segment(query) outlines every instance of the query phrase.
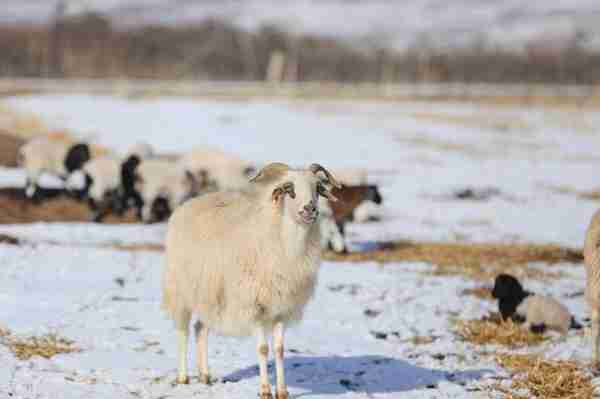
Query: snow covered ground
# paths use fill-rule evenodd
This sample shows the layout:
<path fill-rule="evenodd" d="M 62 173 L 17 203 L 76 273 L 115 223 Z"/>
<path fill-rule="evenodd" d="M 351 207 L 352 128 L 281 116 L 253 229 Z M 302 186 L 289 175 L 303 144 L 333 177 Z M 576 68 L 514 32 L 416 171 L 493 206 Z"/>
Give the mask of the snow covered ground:
<path fill-rule="evenodd" d="M 202 144 L 217 146 L 258 162 L 278 160 L 301 165 L 317 161 L 331 168 L 366 167 L 372 180 L 380 183 L 387 213 L 382 223 L 350 226 L 349 239 L 358 242 L 386 239 L 407 239 L 553 243 L 580 248 L 589 219 L 598 205 L 558 189 L 590 190 L 597 187 L 595 171 L 598 159 L 600 116 L 592 110 L 490 107 L 463 104 L 346 102 L 220 102 L 167 99 L 133 101 L 108 97 L 72 96 L 18 97 L 4 101 L 13 108 L 38 114 L 49 126 L 66 127 L 122 152 L 136 140 L 144 139 L 165 152 L 180 152 Z M 12 234 L 28 241 L 21 247 L 0 245 L 0 326 L 24 336 L 54 332 L 74 340 L 83 352 L 60 355 L 48 360 L 37 358 L 19 362 L 0 344 L 0 392 L 14 393 L 13 397 L 66 398 L 96 398 L 119 397 L 164 398 L 200 397 L 249 398 L 257 395 L 258 381 L 253 339 L 210 338 L 209 361 L 220 382 L 208 388 L 197 383 L 174 387 L 176 360 L 174 329 L 159 309 L 162 260 L 162 253 L 117 251 L 99 246 L 117 243 L 162 243 L 165 225 L 109 226 L 85 224 L 37 224 L 0 227 L 0 233 Z M 385 264 L 349 264 L 324 262 L 316 295 L 307 310 L 304 322 L 288 332 L 286 369 L 292 397 L 396 398 L 489 397 L 487 387 L 508 374 L 481 351 L 505 348 L 480 347 L 457 340 L 451 318 L 477 319 L 495 308 L 492 303 L 459 293 L 480 283 L 458 276 L 437 276 L 426 273 L 433 266 L 422 263 Z M 563 278 L 550 282 L 530 280 L 524 284 L 533 291 L 550 294 L 564 302 L 580 320 L 586 315 L 582 295 L 573 295 L 584 288 L 583 267 L 562 264 Z M 528 350 L 554 358 L 589 361 L 589 349 L 581 336 L 572 333 L 565 339 L 554 338 Z M 462 201 L 451 196 L 454 191 L 465 187 L 498 189 L 500 194 L 487 201 Z M 19 172 L 0 170 L 0 186 L 19 181 Z M 435 337 L 432 343 L 415 344 L 413 337 Z M 374 338 L 373 331 L 389 333 L 386 340 Z M 366 309 L 382 312 L 376 317 L 365 316 Z"/>

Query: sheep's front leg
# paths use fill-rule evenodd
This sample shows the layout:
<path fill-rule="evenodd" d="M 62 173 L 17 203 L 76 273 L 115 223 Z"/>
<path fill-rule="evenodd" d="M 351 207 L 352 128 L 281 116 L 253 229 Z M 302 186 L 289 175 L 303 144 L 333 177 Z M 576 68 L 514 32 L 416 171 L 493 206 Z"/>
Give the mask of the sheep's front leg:
<path fill-rule="evenodd" d="M 259 363 L 260 381 L 260 399 L 272 399 L 271 388 L 269 381 L 268 370 L 268 358 L 269 348 L 267 340 L 267 335 L 264 327 L 259 327 L 256 332 L 257 338 L 257 350 Z"/>
<path fill-rule="evenodd" d="M 208 350 L 207 346 L 208 342 L 208 334 L 209 330 L 207 326 L 203 325 L 200 321 L 197 321 L 194 326 L 196 338 L 197 350 L 197 358 L 199 374 L 199 379 L 201 383 L 206 384 L 211 384 L 211 380 L 208 365 Z"/>
<path fill-rule="evenodd" d="M 274 326 L 273 333 L 276 373 L 276 399 L 288 399 L 287 387 L 285 382 L 284 363 L 284 324 L 280 322 Z"/>
<path fill-rule="evenodd" d="M 591 313 L 591 335 L 593 355 L 593 360 L 598 368 L 600 365 L 600 310 L 593 309 Z"/>

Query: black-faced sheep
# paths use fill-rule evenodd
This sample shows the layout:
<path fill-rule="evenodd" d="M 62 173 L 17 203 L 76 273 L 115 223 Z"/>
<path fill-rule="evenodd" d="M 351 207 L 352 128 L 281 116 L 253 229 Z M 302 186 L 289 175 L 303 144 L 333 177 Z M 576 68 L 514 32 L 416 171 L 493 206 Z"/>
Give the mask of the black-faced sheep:
<path fill-rule="evenodd" d="M 196 195 L 201 191 L 203 183 L 196 180 L 198 176 L 192 175 L 189 171 L 181 169 L 180 164 L 160 159 L 150 159 L 148 160 L 142 160 L 136 168 L 133 176 L 135 193 L 138 193 L 142 203 L 141 214 L 142 221 L 147 223 L 164 220 L 169 216 L 174 209 L 188 199 Z"/>
<path fill-rule="evenodd" d="M 274 163 L 265 167 L 253 178 L 245 192 L 221 192 L 208 194 L 188 201 L 176 210 L 169 221 L 166 243 L 166 265 L 163 278 L 163 308 L 175 321 L 178 336 L 179 362 L 177 382 L 188 383 L 187 354 L 189 322 L 193 313 L 197 315 L 196 332 L 200 381 L 210 382 L 207 358 L 207 337 L 210 329 L 222 334 L 238 336 L 256 334 L 260 376 L 260 396 L 264 399 L 271 398 L 271 388 L 267 371 L 268 351 L 267 335 L 270 330 L 274 337 L 277 399 L 287 399 L 288 395 L 284 377 L 284 329 L 288 324 L 301 319 L 304 308 L 314 292 L 320 260 L 318 195 L 332 198 L 319 173 L 332 185 L 338 185 L 334 178 L 320 165 L 312 164 L 307 170 L 293 169 L 282 163 Z"/>
<path fill-rule="evenodd" d="M 25 169 L 26 173 L 25 193 L 29 198 L 33 198 L 38 190 L 39 186 L 39 179 L 44 172 L 64 180 L 66 180 L 70 174 L 79 169 L 91 158 L 90 146 L 85 143 L 74 143 L 58 140 L 53 140 L 45 137 L 35 138 L 30 140 L 21 147 L 19 151 L 19 163 Z"/>
<path fill-rule="evenodd" d="M 114 211 L 118 213 L 122 213 L 121 202 L 119 196 L 121 184 L 121 161 L 113 157 L 106 156 L 93 159 L 89 161 L 83 166 L 81 170 L 73 173 L 67 182 L 67 187 L 70 191 L 75 192 L 79 191 L 81 197 L 86 198 L 90 207 L 93 212 L 92 220 L 99 223 L 109 212 Z"/>
<path fill-rule="evenodd" d="M 565 306 L 554 299 L 549 297 L 535 294 L 525 290 L 520 283 L 514 276 L 506 274 L 501 274 L 496 277 L 492 295 L 499 303 L 499 310 L 504 320 L 511 319 L 516 322 L 523 323 L 525 328 L 536 333 L 542 333 L 548 329 L 557 331 L 565 335 L 570 328 L 577 329 L 581 328 L 580 324 L 576 322 L 574 318 Z"/>

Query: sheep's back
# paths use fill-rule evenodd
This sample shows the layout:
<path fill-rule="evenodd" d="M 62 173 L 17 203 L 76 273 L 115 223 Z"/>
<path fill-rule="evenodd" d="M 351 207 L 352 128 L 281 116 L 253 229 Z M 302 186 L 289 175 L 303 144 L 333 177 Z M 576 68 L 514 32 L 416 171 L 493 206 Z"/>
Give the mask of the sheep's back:
<path fill-rule="evenodd" d="M 70 144 L 60 141 L 48 139 L 44 137 L 40 137 L 31 140 L 24 144 L 21 150 L 25 160 L 25 169 L 31 169 L 44 170 L 54 174 L 62 175 L 67 173 L 64 164 L 64 160 L 68 151 Z"/>
<path fill-rule="evenodd" d="M 572 316 L 566 307 L 553 298 L 541 295 L 531 295 L 526 298 L 518 308 L 518 312 L 526 315 L 526 322 L 531 325 L 541 324 L 545 324 L 548 328 L 559 331 L 563 333 L 567 332 L 571 323 Z"/>

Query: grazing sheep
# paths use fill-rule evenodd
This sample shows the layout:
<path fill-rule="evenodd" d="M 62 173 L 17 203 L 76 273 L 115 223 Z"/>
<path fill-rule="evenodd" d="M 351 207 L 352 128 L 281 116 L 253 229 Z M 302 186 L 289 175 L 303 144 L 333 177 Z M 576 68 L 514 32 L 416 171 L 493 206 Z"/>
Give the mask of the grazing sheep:
<path fill-rule="evenodd" d="M 272 398 L 267 370 L 268 352 L 267 333 L 273 331 L 277 381 L 276 398 L 288 399 L 284 377 L 283 356 L 284 330 L 287 325 L 301 319 L 304 307 L 314 292 L 320 260 L 320 242 L 318 223 L 318 195 L 334 199 L 318 175 L 322 173 L 329 184 L 338 186 L 336 180 L 321 165 L 313 164 L 307 170 L 293 169 L 282 163 L 266 165 L 250 182 L 246 191 L 212 193 L 190 200 L 176 210 L 169 222 L 166 241 L 166 267 L 164 273 L 162 306 L 175 321 L 178 338 L 179 356 L 178 383 L 187 383 L 187 351 L 188 327 L 192 313 L 197 314 L 196 332 L 200 380 L 206 383 L 210 381 L 207 360 L 207 338 L 209 329 L 227 335 L 239 336 L 256 335 L 260 375 L 260 398 Z"/>
<path fill-rule="evenodd" d="M 542 333 L 547 329 L 555 330 L 563 334 L 567 333 L 569 328 L 580 329 L 581 325 L 577 323 L 566 307 L 554 299 L 549 297 L 535 294 L 525 290 L 517 279 L 511 275 L 505 274 L 501 274 L 496 277 L 494 287 L 492 292 L 492 296 L 499 300 L 499 310 L 504 320 L 511 318 L 514 322 L 524 323 L 525 328 L 535 333 Z"/>
<path fill-rule="evenodd" d="M 340 188 L 333 189 L 332 192 L 340 201 L 330 204 L 333 211 L 334 219 L 338 222 L 354 221 L 354 212 L 360 205 L 366 201 L 374 202 L 374 204 L 381 205 L 383 200 L 377 186 L 373 185 L 361 185 L 357 186 L 344 186 Z M 360 218 L 364 218 L 362 214 Z"/>
<path fill-rule="evenodd" d="M 81 170 L 85 180 L 83 191 L 88 200 L 89 207 L 93 212 L 92 220 L 99 223 L 112 209 L 120 213 L 122 209 L 120 205 L 119 194 L 119 189 L 121 185 L 121 163 L 118 159 L 111 157 L 101 157 L 90 160 L 86 163 Z"/>
<path fill-rule="evenodd" d="M 595 362 L 600 363 L 600 249 L 600 209 L 593 216 L 587 229 L 584 246 L 584 257 L 586 273 L 586 281 L 585 296 L 591 320 L 591 334 L 593 358 Z"/>
<path fill-rule="evenodd" d="M 163 220 L 168 217 L 173 210 L 187 199 L 197 194 L 200 190 L 202 186 L 202 182 L 198 182 L 195 176 L 189 172 L 184 170 L 176 163 L 160 159 L 150 159 L 141 161 L 135 170 L 134 183 L 135 192 L 139 193 L 142 202 L 141 215 L 142 220 L 147 223 Z"/>
<path fill-rule="evenodd" d="M 207 148 L 197 148 L 182 156 L 179 162 L 182 167 L 193 174 L 199 179 L 203 179 L 202 175 L 207 176 L 215 182 L 219 191 L 237 191 L 245 189 L 248 183 L 248 179 L 255 174 L 255 169 L 253 165 L 237 157 L 217 149 Z"/>
<path fill-rule="evenodd" d="M 42 174 L 47 173 L 58 177 L 64 181 L 70 174 L 79 169 L 91 158 L 90 146 L 86 143 L 72 143 L 60 140 L 55 140 L 45 137 L 35 138 L 30 140 L 21 147 L 19 151 L 19 164 L 24 167 L 26 173 L 25 194 L 30 198 L 34 197 L 39 188 L 39 180 Z"/>

